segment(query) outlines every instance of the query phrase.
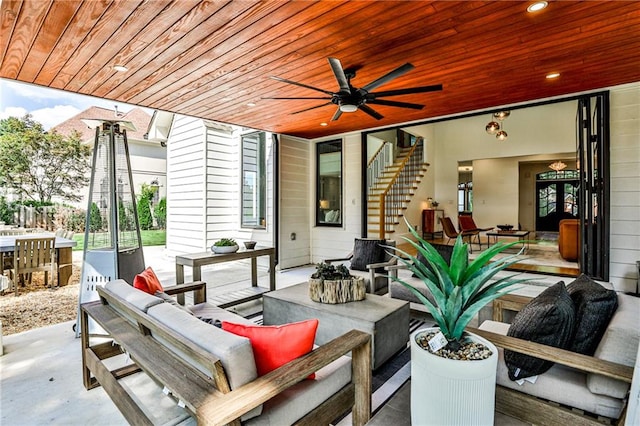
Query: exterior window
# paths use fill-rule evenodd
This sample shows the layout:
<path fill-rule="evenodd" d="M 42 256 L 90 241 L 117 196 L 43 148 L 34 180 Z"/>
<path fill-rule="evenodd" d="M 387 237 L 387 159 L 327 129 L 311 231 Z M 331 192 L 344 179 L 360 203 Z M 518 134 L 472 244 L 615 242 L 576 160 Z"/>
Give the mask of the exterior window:
<path fill-rule="evenodd" d="M 316 167 L 317 173 L 316 177 L 317 189 L 316 212 L 316 226 L 342 226 L 342 145 L 341 139 L 317 144 Z"/>
<path fill-rule="evenodd" d="M 241 226 L 247 228 L 258 228 L 262 229 L 266 228 L 266 139 L 264 131 L 242 135 L 242 184 L 241 215 Z"/>

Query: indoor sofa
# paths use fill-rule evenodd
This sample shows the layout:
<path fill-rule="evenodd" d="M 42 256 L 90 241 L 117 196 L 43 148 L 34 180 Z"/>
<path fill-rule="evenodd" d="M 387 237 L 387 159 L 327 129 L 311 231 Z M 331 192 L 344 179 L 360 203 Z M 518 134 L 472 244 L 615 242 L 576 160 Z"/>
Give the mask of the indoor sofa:
<path fill-rule="evenodd" d="M 88 390 L 101 384 L 125 418 L 132 424 L 139 424 L 192 421 L 202 424 L 292 424 L 300 421 L 324 425 L 352 408 L 354 424 L 365 424 L 369 419 L 371 407 L 370 335 L 354 330 L 259 377 L 251 341 L 216 326 L 220 321 L 256 326 L 250 321 L 206 302 L 206 287 L 204 283 L 183 284 L 164 290 L 166 294 L 159 297 L 134 288 L 122 280 L 115 280 L 98 289 L 101 301 L 83 304 L 81 317 L 84 385 Z M 146 391 L 147 401 L 151 399 L 151 409 L 142 403 L 143 399 L 126 379 L 135 372 L 143 372 L 157 384 L 155 391 Z M 104 329 L 114 341 L 92 343 L 89 317 Z M 191 307 L 181 306 L 168 296 L 193 291 L 195 304 Z M 124 350 L 134 363 L 113 370 L 113 357 L 121 357 Z M 184 420 L 175 412 L 182 412 Z M 345 356 L 353 351 L 352 358 Z M 314 372 L 315 378 L 308 378 Z"/>

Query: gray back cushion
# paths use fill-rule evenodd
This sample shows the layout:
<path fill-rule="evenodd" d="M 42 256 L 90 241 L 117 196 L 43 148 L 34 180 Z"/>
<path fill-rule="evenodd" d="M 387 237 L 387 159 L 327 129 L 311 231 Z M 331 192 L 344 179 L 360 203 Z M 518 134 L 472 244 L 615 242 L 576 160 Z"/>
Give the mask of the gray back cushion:
<path fill-rule="evenodd" d="M 376 239 L 361 239 L 357 238 L 354 242 L 354 247 L 353 256 L 351 260 L 351 269 L 363 271 L 367 271 L 366 265 L 376 263 L 380 263 L 384 261 L 385 251 L 382 246 L 386 244 L 386 240 Z"/>

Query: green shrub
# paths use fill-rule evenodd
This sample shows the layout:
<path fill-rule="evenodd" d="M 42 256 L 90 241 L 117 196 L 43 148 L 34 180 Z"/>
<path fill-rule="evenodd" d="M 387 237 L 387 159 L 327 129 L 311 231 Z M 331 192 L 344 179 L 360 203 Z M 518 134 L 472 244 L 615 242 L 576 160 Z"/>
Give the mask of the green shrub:
<path fill-rule="evenodd" d="M 102 218 L 100 210 L 95 202 L 91 204 L 90 211 L 90 218 L 89 229 L 91 232 L 95 232 L 101 230 L 103 226 L 102 222 Z"/>
<path fill-rule="evenodd" d="M 138 218 L 140 229 L 145 230 L 150 230 L 153 226 L 153 220 L 150 206 L 148 198 L 142 197 L 139 201 L 137 207 Z"/>
<path fill-rule="evenodd" d="M 157 223 L 158 228 L 162 229 L 166 229 L 166 198 L 163 197 L 156 205 L 154 208 L 154 212 Z"/>

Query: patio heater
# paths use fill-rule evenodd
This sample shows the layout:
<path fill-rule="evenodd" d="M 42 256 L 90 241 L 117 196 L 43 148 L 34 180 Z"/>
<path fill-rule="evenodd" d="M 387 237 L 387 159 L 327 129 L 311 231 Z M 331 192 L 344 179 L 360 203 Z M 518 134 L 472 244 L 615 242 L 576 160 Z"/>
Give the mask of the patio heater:
<path fill-rule="evenodd" d="M 132 122 L 84 119 L 82 121 L 90 127 L 96 128 L 88 203 L 86 217 L 82 267 L 79 296 L 78 317 L 76 325 L 76 338 L 80 334 L 80 304 L 99 299 L 96 286 L 103 285 L 112 280 L 120 278 L 132 284 L 136 274 L 141 272 L 145 267 L 130 164 L 126 130 L 136 130 Z M 92 330 L 97 327 L 96 323 L 91 323 Z"/>

